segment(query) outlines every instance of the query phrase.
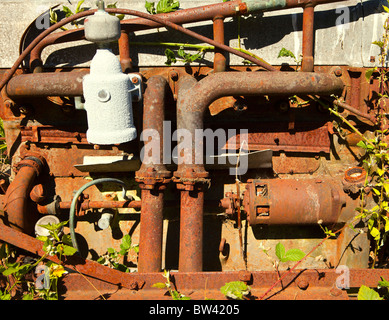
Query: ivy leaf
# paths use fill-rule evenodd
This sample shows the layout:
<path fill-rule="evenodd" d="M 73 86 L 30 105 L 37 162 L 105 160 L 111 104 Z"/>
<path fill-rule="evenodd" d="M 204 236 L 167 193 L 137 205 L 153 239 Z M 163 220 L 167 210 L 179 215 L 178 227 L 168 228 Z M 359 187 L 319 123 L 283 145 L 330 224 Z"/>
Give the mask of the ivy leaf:
<path fill-rule="evenodd" d="M 364 149 L 367 149 L 367 147 L 366 143 L 362 140 L 361 140 L 356 144 L 359 148 L 360 147 Z"/>
<path fill-rule="evenodd" d="M 283 262 L 292 261 L 298 261 L 305 257 L 305 253 L 299 249 L 289 249 L 285 254 L 285 255 L 281 261 Z"/>
<path fill-rule="evenodd" d="M 388 13 L 389 13 L 389 8 L 383 5 L 382 4 L 383 9 Z"/>
<path fill-rule="evenodd" d="M 373 74 L 377 69 L 375 66 L 374 68 L 368 69 L 365 73 L 365 77 L 368 83 L 369 81 L 370 83 L 371 78 Z"/>
<path fill-rule="evenodd" d="M 155 8 L 155 4 L 154 2 L 150 2 L 146 1 L 145 3 L 145 7 L 148 13 L 149 12 L 151 14 L 155 14 L 156 12 Z"/>
<path fill-rule="evenodd" d="M 157 288 L 162 289 L 166 288 L 166 284 L 165 283 L 159 282 L 160 283 L 156 283 L 151 286 Z"/>
<path fill-rule="evenodd" d="M 175 11 L 179 8 L 180 4 L 179 1 L 169 0 L 161 0 L 157 3 L 156 12 L 157 14 L 162 13 L 167 13 Z"/>
<path fill-rule="evenodd" d="M 376 188 L 373 187 L 372 189 L 374 193 L 378 196 L 380 196 L 381 192 Z"/>
<path fill-rule="evenodd" d="M 245 284 L 244 282 L 240 281 L 233 281 L 228 283 L 227 283 L 220 289 L 221 291 L 224 295 L 233 299 L 242 300 L 244 299 L 244 296 L 248 295 L 250 292 L 250 287 Z"/>
<path fill-rule="evenodd" d="M 362 285 L 359 290 L 358 293 L 358 300 L 383 300 L 376 291 L 364 285 Z"/>
<path fill-rule="evenodd" d="M 123 20 L 125 15 L 124 14 L 120 14 L 116 15 L 112 13 L 110 13 L 110 15 L 115 16 L 120 20 Z M 117 8 L 117 2 L 116 2 L 112 4 L 109 4 L 108 3 L 107 8 Z"/>
<path fill-rule="evenodd" d="M 285 49 L 287 48 L 282 48 L 279 53 L 278 56 L 278 58 L 283 57 L 290 57 L 296 60 L 296 58 L 292 51 Z"/>
<path fill-rule="evenodd" d="M 383 48 L 384 44 L 383 41 L 376 41 L 372 42 L 372 44 L 376 45 L 381 48 Z"/>
<path fill-rule="evenodd" d="M 177 61 L 177 60 L 174 53 L 171 49 L 167 48 L 165 51 L 165 55 L 167 59 L 168 60 L 164 63 L 169 66 L 173 63 L 176 63 Z"/>
<path fill-rule="evenodd" d="M 6 243 L 2 243 L 1 247 L 0 248 L 0 260 L 6 258 L 7 256 Z"/>
<path fill-rule="evenodd" d="M 81 6 L 84 2 L 86 0 L 82 0 L 80 1 L 79 1 L 76 8 L 75 13 L 83 12 L 85 9 L 86 8 L 81 8 Z"/>
<path fill-rule="evenodd" d="M 389 281 L 385 280 L 381 275 L 381 281 L 378 282 L 378 286 L 381 287 L 389 287 Z"/>
<path fill-rule="evenodd" d="M 72 10 L 68 7 L 67 6 L 63 6 L 63 7 L 62 11 L 63 10 L 65 14 L 65 17 L 70 17 L 72 14 L 73 16 L 73 14 Z"/>
<path fill-rule="evenodd" d="M 125 255 L 131 247 L 132 243 L 132 241 L 131 236 L 127 234 L 123 237 L 122 242 L 120 245 L 121 251 L 119 252 L 121 255 Z"/>
<path fill-rule="evenodd" d="M 62 247 L 63 251 L 63 255 L 67 256 L 71 256 L 75 254 L 77 251 L 74 247 L 67 245 L 63 244 Z"/>
<path fill-rule="evenodd" d="M 285 248 L 282 243 L 277 243 L 275 250 L 276 255 L 281 262 L 284 257 L 285 255 Z"/>
<path fill-rule="evenodd" d="M 385 174 L 385 170 L 378 168 L 377 168 L 376 172 L 377 172 L 379 176 L 383 176 Z"/>

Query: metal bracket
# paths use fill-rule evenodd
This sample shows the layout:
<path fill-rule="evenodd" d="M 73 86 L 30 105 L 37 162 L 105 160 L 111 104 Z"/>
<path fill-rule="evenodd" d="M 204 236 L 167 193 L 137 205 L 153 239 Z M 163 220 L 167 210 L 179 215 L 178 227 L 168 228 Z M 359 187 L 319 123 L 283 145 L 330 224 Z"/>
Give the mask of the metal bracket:
<path fill-rule="evenodd" d="M 133 102 L 137 102 L 141 101 L 143 97 L 142 92 L 142 79 L 140 75 L 135 73 L 129 73 L 128 76 L 130 80 L 130 88 L 129 93 L 131 94 Z M 75 109 L 78 110 L 85 110 L 84 104 L 85 100 L 84 100 L 83 96 L 76 96 L 75 98 L 74 96 Z"/>

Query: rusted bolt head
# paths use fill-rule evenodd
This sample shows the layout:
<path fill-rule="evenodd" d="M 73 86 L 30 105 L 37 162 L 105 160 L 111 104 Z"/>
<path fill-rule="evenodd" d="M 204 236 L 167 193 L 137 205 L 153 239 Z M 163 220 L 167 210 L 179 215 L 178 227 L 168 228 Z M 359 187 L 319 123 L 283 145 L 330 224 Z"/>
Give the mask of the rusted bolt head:
<path fill-rule="evenodd" d="M 222 255 L 226 257 L 228 254 L 228 245 L 225 238 L 222 238 L 219 245 L 219 251 Z"/>
<path fill-rule="evenodd" d="M 240 281 L 246 282 L 246 283 L 251 281 L 252 279 L 252 273 L 249 271 L 243 271 L 239 272 L 239 277 Z"/>
<path fill-rule="evenodd" d="M 38 184 L 34 186 L 30 193 L 30 196 L 31 200 L 37 203 L 38 203 L 44 200 L 45 198 L 45 194 L 44 189 L 42 184 Z"/>
<path fill-rule="evenodd" d="M 140 80 L 136 77 L 132 77 L 131 80 L 133 84 L 137 84 L 139 81 Z"/>
<path fill-rule="evenodd" d="M 370 62 L 374 63 L 375 61 L 375 56 L 370 56 Z"/>
<path fill-rule="evenodd" d="M 284 113 L 288 111 L 290 106 L 289 107 L 289 103 L 287 101 L 283 101 L 279 103 L 278 107 L 280 112 Z"/>
<path fill-rule="evenodd" d="M 330 291 L 330 293 L 331 295 L 336 297 L 341 295 L 342 294 L 342 290 L 336 287 L 333 287 Z"/>
<path fill-rule="evenodd" d="M 339 67 L 337 67 L 333 69 L 333 71 L 335 75 L 335 76 L 339 77 L 342 76 L 342 69 Z"/>
<path fill-rule="evenodd" d="M 345 181 L 352 183 L 363 182 L 365 179 L 366 175 L 366 171 L 361 167 L 352 167 L 348 169 L 347 169 L 344 176 Z"/>
<path fill-rule="evenodd" d="M 169 77 L 172 79 L 170 80 L 177 81 L 179 77 L 179 76 L 178 72 L 176 70 L 173 70 L 169 71 Z"/>
<path fill-rule="evenodd" d="M 297 284 L 298 288 L 302 290 L 306 290 L 308 288 L 309 284 L 310 283 L 306 280 L 308 279 L 303 278 L 298 280 L 297 279 Z"/>

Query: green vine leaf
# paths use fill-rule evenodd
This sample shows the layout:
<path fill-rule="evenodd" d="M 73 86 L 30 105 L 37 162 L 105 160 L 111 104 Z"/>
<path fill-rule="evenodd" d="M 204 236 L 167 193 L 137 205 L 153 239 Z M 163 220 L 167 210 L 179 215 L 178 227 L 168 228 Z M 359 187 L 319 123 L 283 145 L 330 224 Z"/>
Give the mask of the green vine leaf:
<path fill-rule="evenodd" d="M 236 300 L 243 300 L 245 296 L 247 296 L 250 292 L 250 287 L 243 282 L 241 281 L 235 281 L 227 283 L 220 289 L 225 296 Z"/>
<path fill-rule="evenodd" d="M 383 300 L 376 291 L 364 285 L 362 285 L 359 290 L 358 293 L 358 300 Z"/>
<path fill-rule="evenodd" d="M 381 281 L 378 282 L 378 286 L 380 287 L 384 287 L 388 288 L 389 286 L 389 281 L 385 280 L 381 275 Z"/>
<path fill-rule="evenodd" d="M 373 74 L 377 69 L 375 66 L 374 68 L 368 69 L 365 73 L 365 77 L 368 82 L 370 82 L 371 78 Z"/>
<path fill-rule="evenodd" d="M 155 4 L 154 2 L 150 2 L 146 1 L 145 3 L 145 7 L 148 13 L 153 14 L 157 13 L 156 12 L 155 8 Z"/>
<path fill-rule="evenodd" d="M 295 61 L 296 59 L 296 58 L 292 51 L 289 50 L 285 48 L 282 48 L 279 53 L 278 56 L 278 58 L 285 57 L 290 57 L 294 59 Z"/>
<path fill-rule="evenodd" d="M 275 250 L 275 251 L 277 258 L 281 261 L 285 255 L 285 248 L 282 243 L 277 243 Z"/>
<path fill-rule="evenodd" d="M 287 251 L 286 251 L 284 246 L 280 243 L 277 243 L 275 251 L 276 255 L 280 261 L 281 262 L 298 261 L 305 257 L 305 253 L 299 249 L 291 249 Z"/>
<path fill-rule="evenodd" d="M 167 13 L 177 11 L 175 10 L 179 9 L 180 4 L 179 1 L 169 0 L 161 0 L 157 3 L 156 12 L 157 14 L 162 13 Z"/>
<path fill-rule="evenodd" d="M 167 59 L 165 62 L 166 65 L 170 66 L 172 63 L 176 63 L 177 61 L 177 60 L 174 53 L 171 49 L 167 48 L 165 51 L 165 55 Z"/>

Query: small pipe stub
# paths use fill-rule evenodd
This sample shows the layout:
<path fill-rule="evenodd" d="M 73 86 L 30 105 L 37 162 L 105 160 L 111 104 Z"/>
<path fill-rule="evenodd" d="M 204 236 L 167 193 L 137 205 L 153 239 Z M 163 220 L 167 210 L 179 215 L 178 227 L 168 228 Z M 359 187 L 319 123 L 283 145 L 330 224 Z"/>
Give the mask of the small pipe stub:
<path fill-rule="evenodd" d="M 361 187 L 363 187 L 365 182 L 367 173 L 366 172 L 362 167 L 351 167 L 345 171 L 344 177 L 342 182 L 343 184 L 343 188 L 346 193 L 350 193 L 355 194 L 359 192 Z"/>

